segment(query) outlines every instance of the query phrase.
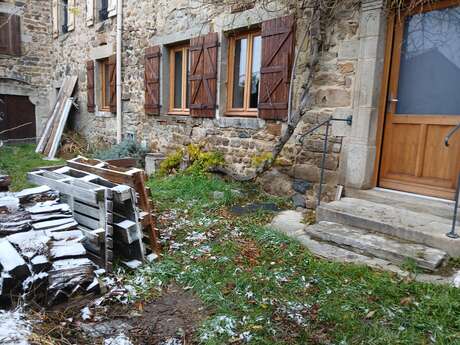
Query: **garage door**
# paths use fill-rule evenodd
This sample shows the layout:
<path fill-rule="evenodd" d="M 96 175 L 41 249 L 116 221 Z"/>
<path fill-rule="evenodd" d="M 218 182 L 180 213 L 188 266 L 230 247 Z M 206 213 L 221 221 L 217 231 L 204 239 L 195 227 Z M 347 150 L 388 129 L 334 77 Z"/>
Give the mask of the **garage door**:
<path fill-rule="evenodd" d="M 25 96 L 5 95 L 0 95 L 0 134 L 0 140 L 23 141 L 34 141 L 36 136 L 35 106 L 30 102 L 29 97 Z"/>

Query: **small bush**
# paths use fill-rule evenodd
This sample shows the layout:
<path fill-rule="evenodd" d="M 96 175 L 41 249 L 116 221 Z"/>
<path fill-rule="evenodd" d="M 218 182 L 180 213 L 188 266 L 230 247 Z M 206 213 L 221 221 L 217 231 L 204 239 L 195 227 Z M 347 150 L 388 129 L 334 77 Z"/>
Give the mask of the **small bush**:
<path fill-rule="evenodd" d="M 179 168 L 184 156 L 184 154 L 183 150 L 177 150 L 169 155 L 161 162 L 159 170 L 159 175 L 161 176 L 165 176 L 174 172 L 174 171 L 178 171 Z"/>
<path fill-rule="evenodd" d="M 159 176 L 163 176 L 179 171 L 182 160 L 188 161 L 188 166 L 185 170 L 185 173 L 192 174 L 204 174 L 208 172 L 210 168 L 224 164 L 224 158 L 221 153 L 212 151 L 203 151 L 202 146 L 195 144 L 189 144 L 185 150 L 179 149 L 171 154 L 161 163 L 159 171 Z"/>
<path fill-rule="evenodd" d="M 105 160 L 125 158 L 131 158 L 136 159 L 138 166 L 144 167 L 145 161 L 145 157 L 148 151 L 138 143 L 132 140 L 123 140 L 120 144 L 114 145 L 109 148 L 97 151 L 94 154 L 94 158 Z"/>

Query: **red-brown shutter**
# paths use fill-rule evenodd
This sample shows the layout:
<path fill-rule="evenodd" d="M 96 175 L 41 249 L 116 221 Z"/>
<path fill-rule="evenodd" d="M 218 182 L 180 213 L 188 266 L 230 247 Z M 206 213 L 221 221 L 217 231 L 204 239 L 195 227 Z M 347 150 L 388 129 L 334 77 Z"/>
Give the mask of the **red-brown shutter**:
<path fill-rule="evenodd" d="M 95 112 L 95 100 L 94 79 L 94 61 L 90 60 L 91 61 L 87 61 L 86 65 L 87 69 L 87 108 L 88 112 L 92 113 Z"/>
<path fill-rule="evenodd" d="M 110 97 L 109 102 L 110 108 L 110 112 L 116 112 L 117 101 L 116 98 L 116 55 L 113 55 L 109 57 L 109 61 L 108 63 L 109 67 L 110 89 Z"/>
<path fill-rule="evenodd" d="M 146 49 L 145 56 L 145 69 L 144 73 L 145 83 L 145 101 L 144 106 L 146 114 L 153 115 L 160 115 L 160 62 L 161 54 L 159 46 L 154 46 Z"/>
<path fill-rule="evenodd" d="M 259 116 L 264 119 L 286 120 L 288 112 L 288 98 L 291 72 L 294 55 L 295 20 L 293 15 L 266 21 L 262 23 L 262 59 L 260 88 L 259 107 Z"/>
<path fill-rule="evenodd" d="M 217 33 L 209 33 L 209 34 L 191 39 L 190 44 L 191 63 L 190 76 L 190 112 L 193 117 L 206 117 L 213 118 L 215 115 L 217 92 L 217 59 L 218 37 Z"/>
<path fill-rule="evenodd" d="M 1 13 L 0 16 L 0 53 L 5 54 L 19 56 L 21 55 L 21 41 L 20 20 L 20 16 Z"/>

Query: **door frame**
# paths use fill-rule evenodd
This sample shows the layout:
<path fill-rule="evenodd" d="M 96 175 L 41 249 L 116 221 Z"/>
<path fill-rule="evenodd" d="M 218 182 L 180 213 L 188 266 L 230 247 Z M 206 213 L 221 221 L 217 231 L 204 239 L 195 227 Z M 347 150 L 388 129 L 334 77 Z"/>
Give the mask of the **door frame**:
<path fill-rule="evenodd" d="M 387 23 L 383 70 L 382 77 L 382 81 L 379 99 L 376 138 L 376 150 L 374 164 L 373 174 L 371 182 L 372 187 L 378 187 L 379 182 L 379 178 L 382 160 L 383 141 L 384 135 L 385 121 L 388 104 L 389 86 L 391 74 L 391 68 L 394 49 L 395 27 L 396 22 L 401 16 L 394 10 L 388 14 Z M 460 5 L 460 0 L 442 0 L 435 3 L 422 5 L 410 10 L 412 12 L 420 11 L 421 12 L 427 12 L 441 8 L 449 7 L 450 4 L 454 5 L 456 4 Z M 410 11 L 407 9 L 403 11 Z"/>

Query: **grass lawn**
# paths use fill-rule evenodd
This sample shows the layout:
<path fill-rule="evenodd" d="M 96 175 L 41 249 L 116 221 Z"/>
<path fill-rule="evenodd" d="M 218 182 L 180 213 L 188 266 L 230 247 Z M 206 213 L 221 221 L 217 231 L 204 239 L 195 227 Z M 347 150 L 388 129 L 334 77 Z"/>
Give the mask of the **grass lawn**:
<path fill-rule="evenodd" d="M 33 186 L 27 181 L 27 173 L 33 169 L 39 167 L 63 164 L 63 161 L 59 160 L 49 161 L 51 160 L 44 160 L 42 155 L 35 153 L 35 144 L 24 144 L 20 145 L 8 145 L 0 148 L 0 172 L 10 175 L 12 179 L 12 183 L 9 190 L 16 191 Z"/>
<path fill-rule="evenodd" d="M 250 185 L 231 185 L 219 179 L 197 176 L 177 176 L 161 179 L 152 179 L 149 183 L 160 213 L 160 226 L 164 242 L 165 256 L 161 261 L 145 266 L 131 275 L 128 280 L 137 290 L 141 298 L 149 299 L 163 287 L 173 282 L 196 293 L 207 308 L 207 319 L 201 324 L 196 338 L 199 343 L 208 344 L 398 344 L 460 344 L 460 290 L 451 287 L 417 283 L 391 274 L 375 271 L 366 267 L 328 262 L 314 257 L 297 242 L 265 226 L 273 215 L 263 212 L 244 216 L 235 216 L 229 212 L 229 206 L 246 202 L 245 198 L 232 193 L 232 188 L 237 188 L 251 199 L 266 200 L 265 196 L 257 193 Z M 224 196 L 216 200 L 213 196 L 213 191 L 222 191 Z"/>

